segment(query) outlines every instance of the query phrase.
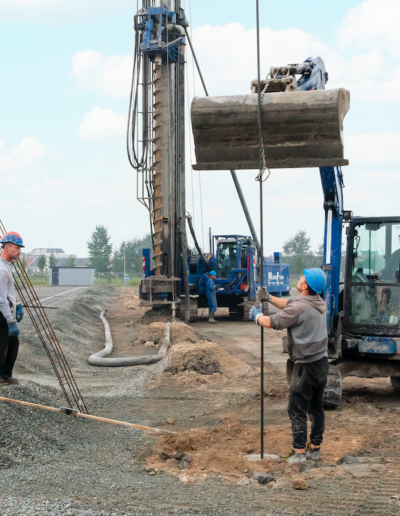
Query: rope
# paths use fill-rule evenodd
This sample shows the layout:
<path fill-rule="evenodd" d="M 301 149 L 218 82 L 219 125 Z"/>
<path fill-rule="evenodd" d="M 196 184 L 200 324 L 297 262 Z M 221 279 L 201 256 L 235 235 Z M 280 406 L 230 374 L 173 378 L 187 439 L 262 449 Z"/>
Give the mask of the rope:
<path fill-rule="evenodd" d="M 261 289 L 263 286 L 263 261 L 264 251 L 263 247 L 264 243 L 263 232 L 263 182 L 262 177 L 266 169 L 265 161 L 266 162 L 262 136 L 262 116 L 261 105 L 262 95 L 265 91 L 261 92 L 260 79 L 260 38 L 259 15 L 259 0 L 256 0 L 256 13 L 257 35 L 257 69 L 258 91 L 258 128 L 259 150 L 259 154 L 260 170 L 258 178 L 259 184 L 260 210 L 260 245 L 261 267 L 260 282 L 261 280 Z M 261 408 L 260 420 L 261 426 L 260 430 L 261 450 L 261 460 L 264 456 L 264 329 L 261 325 L 261 394 L 260 399 L 261 403 L 260 410 Z"/>

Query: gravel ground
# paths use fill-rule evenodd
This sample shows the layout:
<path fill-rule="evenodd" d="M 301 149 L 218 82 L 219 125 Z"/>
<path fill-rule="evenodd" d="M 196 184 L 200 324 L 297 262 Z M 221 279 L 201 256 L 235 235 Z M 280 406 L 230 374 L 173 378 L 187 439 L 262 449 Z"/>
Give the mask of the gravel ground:
<path fill-rule="evenodd" d="M 240 516 L 247 514 L 256 516 L 305 515 L 400 515 L 399 502 L 389 497 L 400 490 L 400 475 L 397 462 L 389 465 L 387 456 L 396 457 L 400 450 L 392 442 L 385 456 L 385 443 L 376 450 L 386 474 L 377 477 L 313 478 L 308 491 L 292 490 L 290 477 L 284 478 L 274 489 L 258 485 L 238 485 L 230 483 L 219 473 L 208 475 L 194 484 L 182 482 L 177 475 L 160 470 L 151 475 L 146 469 L 146 461 L 152 454 L 156 439 L 154 435 L 137 430 L 9 404 L 0 403 L 2 430 L 0 436 L 0 514 L 13 516 L 70 515 L 79 516 L 162 515 L 219 515 Z M 158 374 L 151 368 L 92 368 L 87 363 L 87 357 L 101 348 L 104 341 L 103 326 L 98 317 L 100 307 L 105 306 L 112 311 L 109 319 L 116 345 L 116 354 L 132 355 L 137 351 L 127 338 L 128 332 L 133 341 L 140 329 L 128 329 L 123 325 L 133 317 L 118 311 L 122 303 L 119 299 L 120 291 L 100 287 L 78 292 L 59 304 L 63 307 L 49 314 L 82 393 L 91 413 L 122 420 L 167 428 L 166 418 L 177 418 L 173 431 L 188 430 L 193 424 L 209 427 L 218 424 L 226 414 L 235 414 L 247 423 L 257 425 L 257 407 L 249 409 L 242 399 L 244 394 L 231 389 L 201 387 L 193 390 L 157 382 Z M 15 372 L 22 380 L 20 385 L 4 387 L 0 392 L 4 396 L 58 407 L 65 405 L 46 356 L 27 319 L 23 321 L 22 344 Z M 288 425 L 284 399 L 273 393 L 266 400 L 266 423 Z M 373 410 L 387 418 L 396 417 L 384 408 L 376 409 L 369 405 L 350 413 L 354 421 Z M 285 390 L 285 380 L 272 365 L 268 372 L 277 392 Z M 251 353 L 236 350 L 237 356 L 257 364 Z M 336 414 L 338 420 L 350 411 L 346 402 L 343 411 Z M 390 435 L 399 430 L 392 425 Z"/>

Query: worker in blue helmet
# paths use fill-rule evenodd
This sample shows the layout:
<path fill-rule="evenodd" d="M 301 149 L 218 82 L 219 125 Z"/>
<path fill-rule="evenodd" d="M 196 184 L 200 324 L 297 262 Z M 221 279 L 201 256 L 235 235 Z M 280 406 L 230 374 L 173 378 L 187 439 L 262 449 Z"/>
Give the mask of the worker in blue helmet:
<path fill-rule="evenodd" d="M 320 446 L 322 442 L 325 425 L 325 418 L 323 402 L 326 383 L 329 370 L 328 355 L 328 338 L 326 324 L 326 305 L 321 296 L 326 288 L 326 276 L 323 270 L 318 268 L 303 270 L 303 274 L 296 287 L 301 297 L 289 300 L 272 296 L 263 287 L 257 294 L 257 298 L 260 302 L 267 301 L 282 311 L 275 314 L 263 315 L 263 308 L 252 307 L 250 317 L 259 325 L 277 330 L 287 329 L 287 342 L 289 354 L 288 369 L 291 375 L 288 412 L 292 425 L 293 442 L 292 449 L 288 462 L 293 463 L 303 462 L 307 459 L 314 460 L 321 460 Z M 306 451 L 307 435 L 307 418 L 309 414 L 311 422 L 310 449 Z"/>
<path fill-rule="evenodd" d="M 209 274 L 209 278 L 206 284 L 206 290 L 209 307 L 209 323 L 213 324 L 217 323 L 214 317 L 217 308 L 216 289 L 215 280 L 218 274 L 212 269 Z"/>
<path fill-rule="evenodd" d="M 19 331 L 18 324 L 22 319 L 24 315 L 21 303 L 17 299 L 12 271 L 12 262 L 18 259 L 24 246 L 21 236 L 17 233 L 13 232 L 8 232 L 0 238 L 0 243 L 2 250 L 0 257 L 0 386 L 20 383 L 12 375 L 14 365 L 17 358 L 19 347 Z"/>

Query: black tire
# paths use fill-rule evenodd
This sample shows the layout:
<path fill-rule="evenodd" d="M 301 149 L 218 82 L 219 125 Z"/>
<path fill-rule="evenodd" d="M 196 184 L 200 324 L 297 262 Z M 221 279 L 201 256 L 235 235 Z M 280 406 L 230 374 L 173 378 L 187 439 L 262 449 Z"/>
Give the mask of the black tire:
<path fill-rule="evenodd" d="M 324 408 L 336 408 L 340 403 L 342 395 L 342 383 L 341 374 L 337 366 L 330 365 L 327 384 L 325 388 L 324 395 Z"/>
<path fill-rule="evenodd" d="M 400 377 L 390 377 L 391 382 L 392 386 L 395 391 L 400 392 Z"/>

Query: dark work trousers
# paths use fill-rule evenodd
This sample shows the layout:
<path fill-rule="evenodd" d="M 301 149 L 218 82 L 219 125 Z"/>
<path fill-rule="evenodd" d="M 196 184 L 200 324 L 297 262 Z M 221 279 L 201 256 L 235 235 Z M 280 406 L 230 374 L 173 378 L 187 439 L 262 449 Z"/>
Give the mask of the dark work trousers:
<path fill-rule="evenodd" d="M 6 379 L 12 377 L 12 373 L 15 362 L 17 358 L 19 347 L 19 341 L 18 337 L 9 336 L 8 329 L 8 324 L 5 318 L 0 311 L 0 377 Z"/>
<path fill-rule="evenodd" d="M 325 424 L 325 416 L 323 404 L 324 391 L 327 381 L 327 377 L 329 370 L 329 366 L 328 359 L 325 357 L 317 361 L 310 363 L 295 363 L 290 383 L 290 388 L 288 412 L 292 423 L 293 445 L 293 449 L 302 449 L 306 448 L 307 438 L 307 415 L 310 415 L 311 425 L 310 442 L 318 447 L 322 443 Z"/>

